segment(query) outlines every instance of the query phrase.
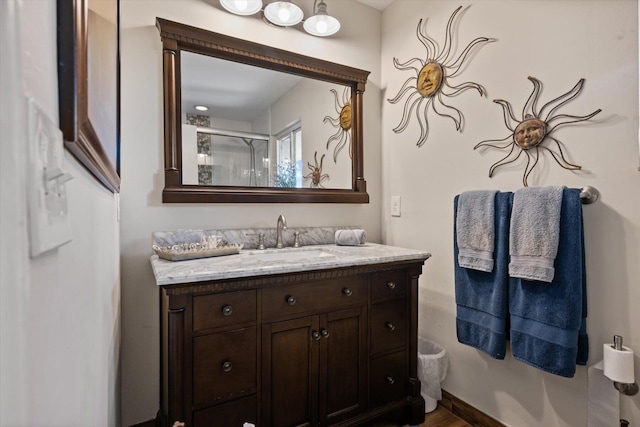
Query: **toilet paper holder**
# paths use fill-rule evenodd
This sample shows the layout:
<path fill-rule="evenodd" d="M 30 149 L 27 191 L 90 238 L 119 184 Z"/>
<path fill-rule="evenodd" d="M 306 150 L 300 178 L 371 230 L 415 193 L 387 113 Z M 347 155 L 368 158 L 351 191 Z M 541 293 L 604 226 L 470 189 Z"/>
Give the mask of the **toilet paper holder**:
<path fill-rule="evenodd" d="M 634 381 L 633 383 L 625 383 L 614 381 L 614 386 L 616 390 L 625 395 L 629 395 L 630 396 L 634 395 L 638 393 L 639 389 L 638 383 Z M 622 352 L 623 348 L 622 341 L 623 341 L 622 336 L 618 335 L 614 335 L 614 342 L 611 347 Z"/>

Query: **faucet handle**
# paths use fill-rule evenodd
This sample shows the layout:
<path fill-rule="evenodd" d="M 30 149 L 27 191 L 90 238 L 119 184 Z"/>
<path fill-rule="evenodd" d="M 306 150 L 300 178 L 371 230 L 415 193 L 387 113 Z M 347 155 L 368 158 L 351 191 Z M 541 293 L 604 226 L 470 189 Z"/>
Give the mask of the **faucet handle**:
<path fill-rule="evenodd" d="M 245 236 L 258 236 L 258 242 L 257 249 L 262 250 L 266 249 L 265 248 L 265 233 L 261 232 L 259 233 L 246 233 Z"/>
<path fill-rule="evenodd" d="M 297 231 L 295 231 L 294 234 L 294 242 L 293 247 L 298 248 L 302 246 L 300 243 L 299 238 L 299 237 L 301 234 L 305 234 L 308 232 L 306 231 L 301 231 L 303 232 Z"/>

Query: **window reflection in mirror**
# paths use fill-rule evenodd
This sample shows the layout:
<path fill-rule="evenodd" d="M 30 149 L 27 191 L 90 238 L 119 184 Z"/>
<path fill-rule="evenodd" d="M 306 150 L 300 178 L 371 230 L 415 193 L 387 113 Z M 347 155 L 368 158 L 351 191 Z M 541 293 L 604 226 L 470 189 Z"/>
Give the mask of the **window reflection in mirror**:
<path fill-rule="evenodd" d="M 337 130 L 323 119 L 327 116 L 337 116 L 334 92 L 351 93 L 345 86 L 203 55 L 183 50 L 180 57 L 182 126 L 182 183 L 196 185 L 298 188 L 308 188 L 313 183 L 303 177 L 308 174 L 308 164 L 314 165 L 314 154 L 332 159 L 323 163 L 323 171 L 328 177 L 323 184 L 325 188 L 352 189 L 352 162 L 347 148 L 333 161 L 333 148 L 327 143 Z"/>

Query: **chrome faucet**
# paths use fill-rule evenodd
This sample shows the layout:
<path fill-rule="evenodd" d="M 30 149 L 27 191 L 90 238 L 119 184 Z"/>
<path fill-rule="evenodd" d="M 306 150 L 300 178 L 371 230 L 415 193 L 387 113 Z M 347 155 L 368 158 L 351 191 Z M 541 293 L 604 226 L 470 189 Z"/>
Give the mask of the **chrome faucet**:
<path fill-rule="evenodd" d="M 287 230 L 286 219 L 283 215 L 279 215 L 277 222 L 277 235 L 276 248 L 282 248 L 284 247 L 282 239 L 282 230 Z"/>

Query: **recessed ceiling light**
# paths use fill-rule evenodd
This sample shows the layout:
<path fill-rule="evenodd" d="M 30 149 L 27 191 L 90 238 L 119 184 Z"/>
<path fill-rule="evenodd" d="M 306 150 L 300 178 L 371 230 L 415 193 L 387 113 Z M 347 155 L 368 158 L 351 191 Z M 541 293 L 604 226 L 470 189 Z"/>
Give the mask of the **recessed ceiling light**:
<path fill-rule="evenodd" d="M 194 108 L 199 111 L 207 111 L 208 109 L 209 108 L 203 105 L 195 105 Z"/>

